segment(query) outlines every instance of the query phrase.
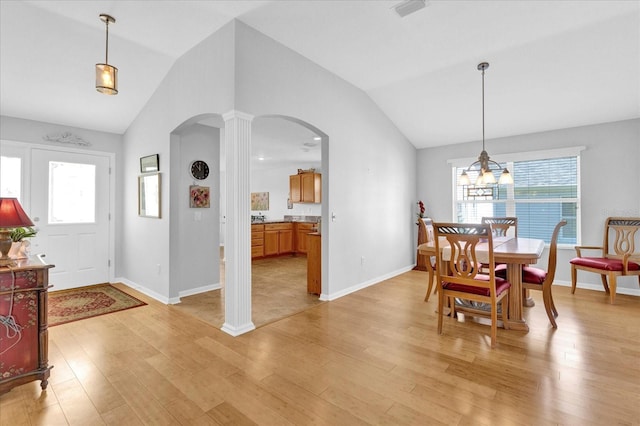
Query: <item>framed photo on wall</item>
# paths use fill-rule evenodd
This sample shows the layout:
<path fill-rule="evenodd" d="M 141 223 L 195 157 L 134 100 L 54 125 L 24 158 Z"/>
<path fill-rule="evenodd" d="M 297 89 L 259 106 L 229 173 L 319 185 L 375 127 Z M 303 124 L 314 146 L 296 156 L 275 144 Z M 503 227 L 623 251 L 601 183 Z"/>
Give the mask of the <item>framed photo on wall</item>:
<path fill-rule="evenodd" d="M 191 185 L 190 188 L 190 208 L 210 208 L 210 188 L 205 186 Z"/>
<path fill-rule="evenodd" d="M 251 210 L 269 210 L 269 192 L 255 192 L 251 194 Z"/>
<path fill-rule="evenodd" d="M 141 173 L 145 173 L 158 172 L 159 170 L 159 155 L 157 154 L 146 156 L 140 158 L 140 167 Z"/>

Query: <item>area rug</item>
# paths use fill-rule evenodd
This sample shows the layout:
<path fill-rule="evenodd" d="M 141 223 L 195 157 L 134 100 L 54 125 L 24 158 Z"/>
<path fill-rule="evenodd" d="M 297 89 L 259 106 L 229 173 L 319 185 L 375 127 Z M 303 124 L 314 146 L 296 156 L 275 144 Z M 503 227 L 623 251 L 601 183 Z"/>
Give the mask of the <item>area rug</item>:
<path fill-rule="evenodd" d="M 146 305 L 146 303 L 141 301 L 109 284 L 96 285 L 66 290 L 49 292 L 48 301 L 48 325 L 53 326 L 63 324 L 88 318 Z"/>

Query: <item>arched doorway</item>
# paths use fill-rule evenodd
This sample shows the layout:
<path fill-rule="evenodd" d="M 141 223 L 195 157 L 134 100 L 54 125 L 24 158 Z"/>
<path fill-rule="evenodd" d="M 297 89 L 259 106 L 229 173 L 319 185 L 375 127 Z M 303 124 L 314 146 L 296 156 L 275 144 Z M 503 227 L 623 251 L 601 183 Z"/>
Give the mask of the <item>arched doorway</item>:
<path fill-rule="evenodd" d="M 204 213 L 186 209 L 183 195 L 192 178 L 187 175 L 188 163 L 194 159 L 187 154 L 196 152 L 183 144 L 199 138 L 200 148 L 206 147 L 204 160 L 210 159 L 212 164 L 218 154 L 218 167 L 216 179 L 204 183 L 215 184 L 215 191 L 211 192 L 212 200 L 217 208 L 217 214 L 208 215 L 207 236 L 224 248 L 226 240 L 225 232 L 226 212 L 226 191 L 236 192 L 234 177 L 227 178 L 225 146 L 229 143 L 227 133 L 235 130 L 228 128 L 228 115 L 202 114 L 185 121 L 171 135 L 171 169 L 172 173 L 171 190 L 171 233 L 172 237 L 171 270 L 172 293 L 182 300 L 180 308 L 184 308 L 191 303 L 191 295 L 196 294 L 200 308 L 208 309 L 207 315 L 198 314 L 199 317 L 217 326 L 226 325 L 224 299 L 228 293 L 224 289 L 225 262 L 233 253 L 218 251 L 226 254 L 220 259 L 219 282 L 198 286 L 191 283 L 186 290 L 182 284 L 185 271 L 195 265 L 185 263 L 180 254 L 181 250 L 188 249 L 189 233 L 201 229 L 195 222 L 202 221 Z M 261 156 L 277 155 L 277 149 L 286 150 L 291 172 L 310 163 L 309 153 L 313 154 L 313 148 L 319 156 L 314 160 L 323 172 L 323 202 L 314 213 L 324 218 L 328 217 L 328 137 L 317 128 L 296 118 L 276 115 L 268 115 L 249 120 L 251 129 L 250 136 L 252 144 L 270 149 Z M 286 207 L 287 179 L 283 179 L 283 189 L 274 191 L 274 203 L 278 198 L 282 209 L 278 215 L 284 216 L 283 211 Z M 206 302 L 207 295 L 217 292 L 217 301 Z M 206 246 L 203 252 L 211 254 L 215 248 L 213 243 Z M 209 138 L 215 142 L 208 144 L 207 138 L 217 132 L 217 137 Z M 289 155 L 299 149 L 299 158 Z M 211 264 L 210 260 L 200 266 L 208 268 Z M 300 146 L 286 145 L 287 140 Z M 253 157 L 254 152 L 240 154 Z M 203 242 L 202 234 L 198 234 L 198 240 Z M 240 334 L 252 328 L 240 329 Z M 228 285 L 234 285 L 235 276 Z M 325 277 L 327 265 L 323 265 L 324 273 Z M 214 197 L 218 197 L 219 203 L 215 203 Z M 248 174 L 255 173 L 250 167 Z M 323 234 L 322 239 L 326 240 L 327 236 Z M 255 161 L 259 161 L 257 152 Z M 283 312 L 282 317 L 289 315 Z M 233 292 L 236 288 L 228 288 Z M 173 244 L 174 237 L 177 244 Z"/>

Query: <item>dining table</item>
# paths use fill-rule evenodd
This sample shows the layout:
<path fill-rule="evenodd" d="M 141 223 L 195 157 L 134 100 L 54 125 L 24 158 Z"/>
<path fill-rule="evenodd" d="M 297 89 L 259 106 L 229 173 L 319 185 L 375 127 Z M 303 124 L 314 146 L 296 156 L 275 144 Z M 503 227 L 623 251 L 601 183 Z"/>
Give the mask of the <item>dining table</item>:
<path fill-rule="evenodd" d="M 523 314 L 523 306 L 534 306 L 533 300 L 525 296 L 522 286 L 522 266 L 535 264 L 541 256 L 545 245 L 544 241 L 539 239 L 514 237 L 493 237 L 494 262 L 506 264 L 507 272 L 507 279 L 511 284 L 511 288 L 509 300 L 509 329 L 528 331 L 529 329 Z M 417 246 L 419 254 L 427 256 L 436 256 L 435 240 Z M 450 249 L 446 237 L 439 237 L 439 246 L 442 252 L 440 258 L 443 263 L 450 258 Z M 478 260 L 482 263 L 484 255 L 488 260 L 488 244 L 480 244 L 477 248 Z M 436 265 L 437 269 L 444 266 Z"/>

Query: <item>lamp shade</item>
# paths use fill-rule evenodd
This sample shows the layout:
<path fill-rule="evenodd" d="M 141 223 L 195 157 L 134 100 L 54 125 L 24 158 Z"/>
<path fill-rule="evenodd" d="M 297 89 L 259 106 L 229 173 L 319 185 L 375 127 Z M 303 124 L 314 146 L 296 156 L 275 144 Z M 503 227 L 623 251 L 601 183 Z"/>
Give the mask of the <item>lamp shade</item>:
<path fill-rule="evenodd" d="M 34 226 L 33 223 L 24 211 L 16 198 L 0 198 L 0 228 L 13 228 L 27 226 Z"/>
<path fill-rule="evenodd" d="M 96 72 L 96 90 L 104 94 L 112 95 L 116 95 L 118 93 L 117 84 L 117 79 L 118 69 L 115 67 L 108 64 L 98 63 L 95 70 Z"/>

